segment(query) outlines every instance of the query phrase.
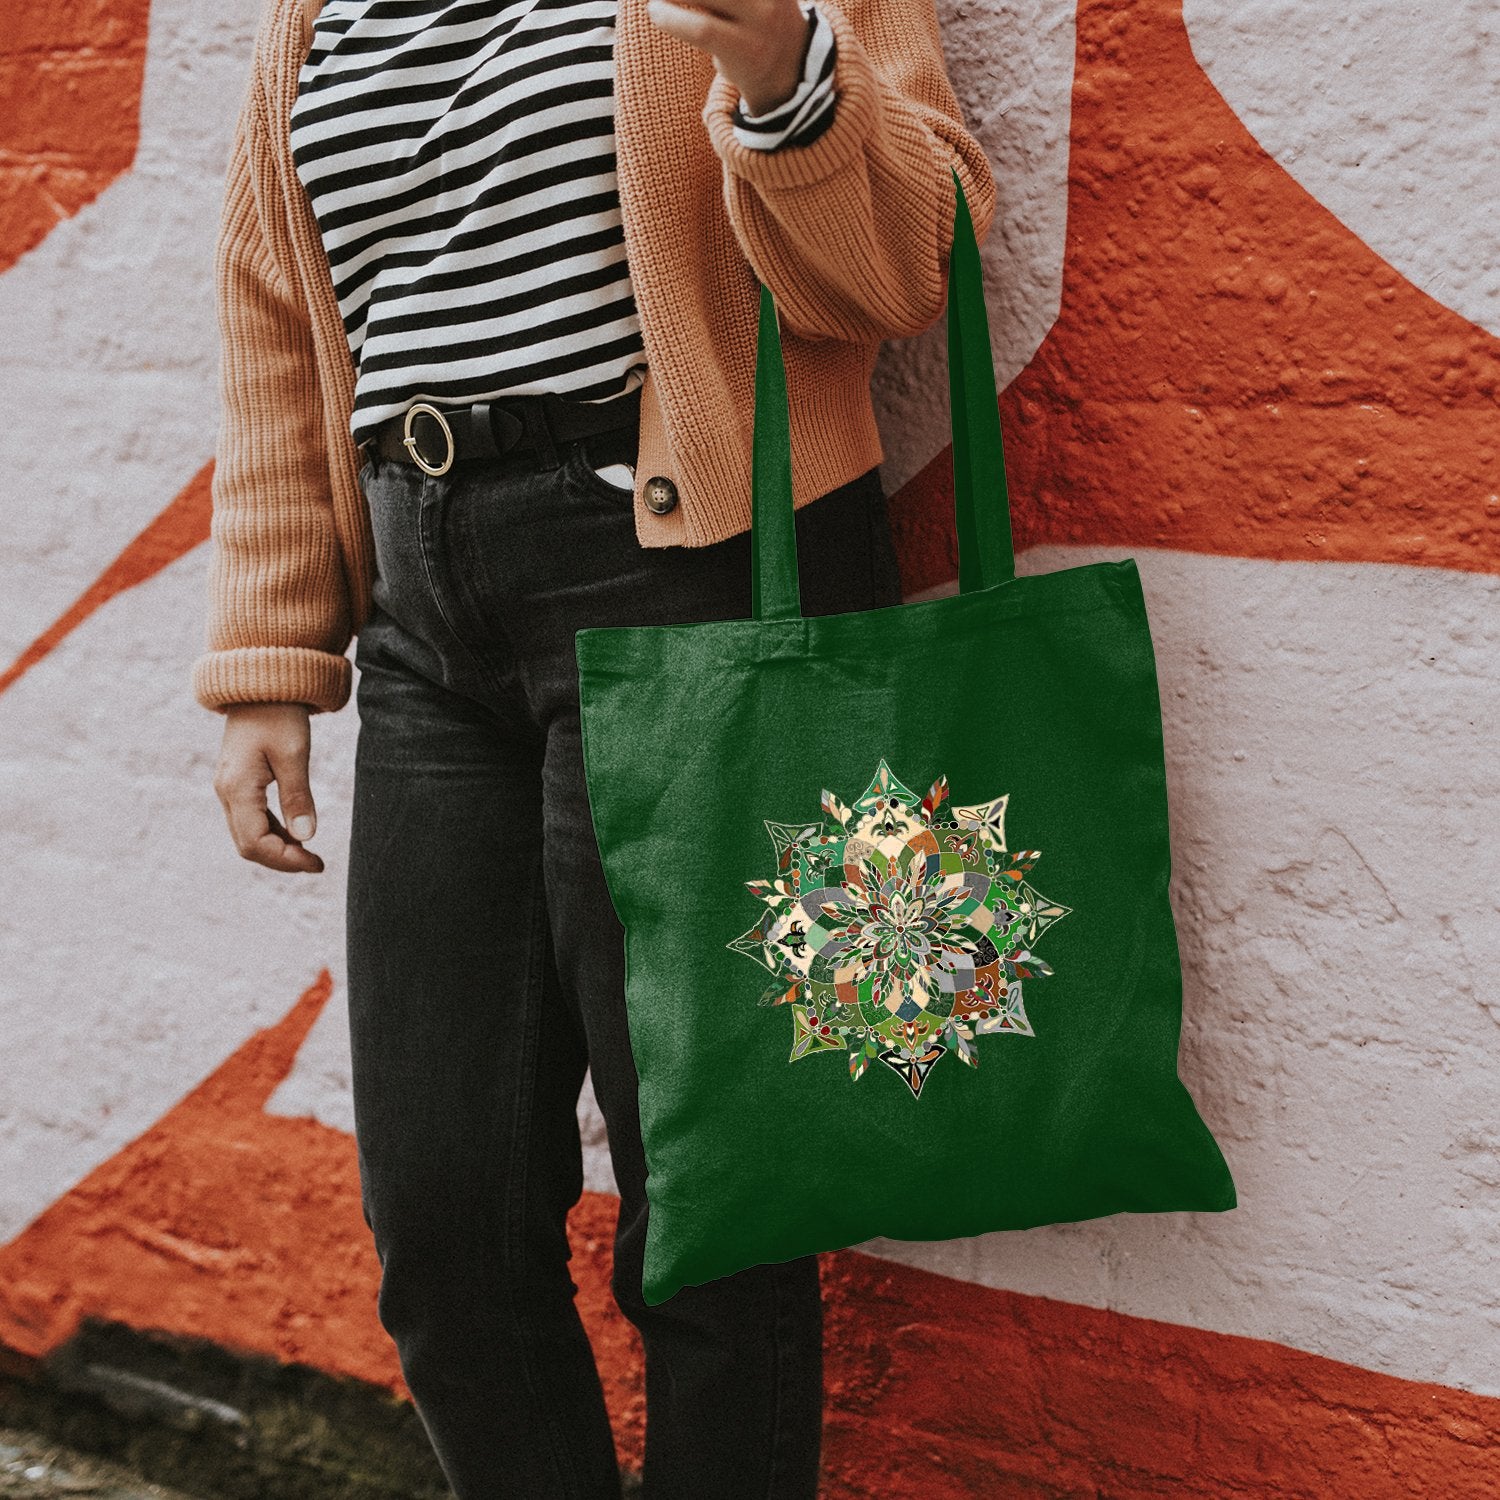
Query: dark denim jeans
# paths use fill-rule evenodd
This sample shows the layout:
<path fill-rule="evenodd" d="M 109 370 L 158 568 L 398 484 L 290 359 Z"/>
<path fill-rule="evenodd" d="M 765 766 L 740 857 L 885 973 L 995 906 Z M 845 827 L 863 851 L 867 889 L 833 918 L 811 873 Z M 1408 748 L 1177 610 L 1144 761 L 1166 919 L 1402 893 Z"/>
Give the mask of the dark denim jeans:
<path fill-rule="evenodd" d="M 649 1500 L 814 1500 L 822 1427 L 822 1310 L 816 1257 L 754 1268 L 645 1307 L 639 1295 L 648 1201 L 625 1005 L 623 932 L 606 890 L 588 808 L 580 750 L 574 632 L 582 626 L 749 617 L 748 533 L 705 548 L 642 549 L 634 534 L 631 495 L 596 474 L 592 464 L 634 455 L 634 435 L 561 444 L 550 454 L 507 458 L 433 477 L 391 460 L 367 463 L 361 475 L 376 540 L 375 609 L 356 639 L 358 734 L 347 908 L 348 986 L 356 1130 L 364 1209 L 383 1268 L 377 1307 L 435 1450 L 459 1500 L 615 1500 L 621 1485 L 596 1364 L 575 1307 L 564 1220 L 583 1190 L 577 1102 L 590 1067 L 621 1196 L 611 1290 L 644 1341 L 647 1409 L 644 1491 Z M 899 602 L 898 578 L 878 468 L 796 512 L 804 613 L 832 613 Z"/>

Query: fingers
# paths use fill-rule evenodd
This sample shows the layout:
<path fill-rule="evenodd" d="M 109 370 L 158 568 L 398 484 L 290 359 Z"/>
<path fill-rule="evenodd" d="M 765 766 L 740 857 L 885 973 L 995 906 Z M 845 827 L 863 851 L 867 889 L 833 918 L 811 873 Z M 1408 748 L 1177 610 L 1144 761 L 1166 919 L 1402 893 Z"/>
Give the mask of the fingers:
<path fill-rule="evenodd" d="M 716 53 L 728 48 L 732 51 L 738 34 L 732 17 L 710 9 L 673 3 L 669 0 L 649 0 L 648 11 L 651 20 L 663 30 L 707 52 Z"/>
<path fill-rule="evenodd" d="M 304 741 L 299 744 L 275 744 L 269 747 L 271 770 L 276 782 L 282 823 L 296 842 L 309 840 L 316 832 L 316 812 L 309 782 L 309 745 Z"/>
<path fill-rule="evenodd" d="M 788 98 L 798 81 L 810 26 L 796 0 L 673 0 L 648 0 L 648 15 L 655 26 L 709 54 L 717 70 L 735 84 L 744 99 L 762 101 L 762 110 L 775 100 Z"/>
<path fill-rule="evenodd" d="M 290 816 L 315 818 L 307 775 L 309 739 L 305 708 L 278 705 L 264 709 L 248 707 L 231 711 L 213 785 L 224 809 L 233 843 L 243 858 L 277 871 L 318 873 L 325 867 L 320 857 L 302 845 L 272 813 L 268 804 L 267 787 L 276 780 L 286 813 L 290 801 Z"/>
<path fill-rule="evenodd" d="M 268 808 L 265 814 L 270 831 L 264 838 L 277 840 L 280 863 L 271 867 L 293 872 L 319 873 L 325 868 L 323 860 L 312 850 L 301 847 L 301 840 L 292 836 L 287 828 Z"/>

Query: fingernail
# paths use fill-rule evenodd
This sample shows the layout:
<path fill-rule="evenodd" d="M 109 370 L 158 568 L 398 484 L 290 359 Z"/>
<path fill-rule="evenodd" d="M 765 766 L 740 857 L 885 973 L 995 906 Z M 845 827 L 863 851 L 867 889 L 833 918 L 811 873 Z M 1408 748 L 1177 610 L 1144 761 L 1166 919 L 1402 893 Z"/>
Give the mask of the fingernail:
<path fill-rule="evenodd" d="M 294 838 L 301 840 L 312 836 L 314 824 L 310 815 L 299 815 L 290 822 L 290 831 Z"/>

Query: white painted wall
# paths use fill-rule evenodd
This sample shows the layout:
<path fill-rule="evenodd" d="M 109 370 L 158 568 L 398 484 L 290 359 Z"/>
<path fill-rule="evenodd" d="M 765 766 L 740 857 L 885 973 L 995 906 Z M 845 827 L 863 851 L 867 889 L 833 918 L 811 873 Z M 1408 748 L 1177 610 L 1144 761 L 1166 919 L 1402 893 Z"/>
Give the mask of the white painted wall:
<path fill-rule="evenodd" d="M 1037 574 L 1123 554 L 1137 557 L 1158 652 L 1174 866 L 1170 891 L 1185 971 L 1181 1074 L 1224 1150 L 1239 1190 L 1239 1207 L 1225 1214 L 1133 1215 L 928 1246 L 876 1242 L 879 1253 L 989 1285 L 1279 1342 L 1384 1372 L 1500 1395 L 1500 986 L 1500 774 L 1490 748 L 1500 740 L 1500 578 L 1387 565 L 1270 562 L 1147 549 L 1036 547 L 1020 558 L 1018 571 Z"/>
<path fill-rule="evenodd" d="M 1500 334 L 1500 260 L 1495 223 L 1500 181 L 1500 8 L 1491 0 L 1347 0 L 1335 7 L 1294 0 L 1185 0 L 1185 14 L 1195 55 L 1248 130 L 1291 176 L 1388 262 L 1429 295 L 1492 333 Z"/>
<path fill-rule="evenodd" d="M 0 870 L 0 1002 L 5 1018 L 5 1068 L 0 1071 L 0 1239 L 6 1239 L 167 1110 L 254 1031 L 280 1018 L 325 965 L 342 976 L 342 882 L 355 725 L 353 711 L 320 719 L 313 749 L 324 875 L 288 878 L 246 863 L 234 851 L 211 781 L 222 722 L 191 700 L 186 670 L 203 645 L 208 549 L 204 547 L 104 605 L 0 698 L 0 784 L 7 813 Z M 248 67 L 259 0 L 206 8 L 176 0 L 152 4 L 137 165 L 0 277 L 0 362 L 8 411 L 0 433 L 6 532 L 0 555 L 0 660 L 14 661 L 212 456 L 218 416 L 217 334 L 211 261 L 230 138 Z M 331 1115 L 348 1120 L 345 1081 L 323 1092 Z M 323 1031 L 336 1035 L 340 1011 L 332 1004 Z"/>

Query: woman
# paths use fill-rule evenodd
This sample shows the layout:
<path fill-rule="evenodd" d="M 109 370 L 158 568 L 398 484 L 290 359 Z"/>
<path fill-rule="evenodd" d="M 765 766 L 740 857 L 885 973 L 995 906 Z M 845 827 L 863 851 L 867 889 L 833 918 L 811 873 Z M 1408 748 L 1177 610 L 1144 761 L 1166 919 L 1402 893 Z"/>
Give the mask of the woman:
<path fill-rule="evenodd" d="M 981 237 L 994 215 L 995 183 L 946 79 L 933 0 L 326 0 L 267 0 L 233 149 L 216 256 L 223 355 L 207 650 L 193 665 L 195 697 L 227 719 L 215 783 L 240 855 L 275 870 L 321 872 L 308 772 L 309 718 L 348 701 L 356 636 L 359 729 L 347 898 L 348 992 L 357 1142 L 364 1209 L 383 1266 L 378 1308 L 440 1462 L 460 1500 L 615 1497 L 620 1483 L 599 1377 L 574 1306 L 564 1219 L 583 1187 L 576 1101 L 590 1070 L 621 1197 L 611 1286 L 645 1345 L 648 1418 L 643 1487 L 652 1500 L 785 1500 L 816 1495 L 821 1425 L 821 1312 L 816 1257 L 758 1268 L 643 1305 L 645 1173 L 624 1004 L 623 939 L 598 863 L 581 765 L 573 636 L 579 627 L 749 616 L 749 455 L 759 282 L 777 298 L 791 406 L 795 511 L 805 614 L 861 610 L 899 601 L 868 379 L 882 339 L 918 334 L 943 312 L 957 168 Z"/>

